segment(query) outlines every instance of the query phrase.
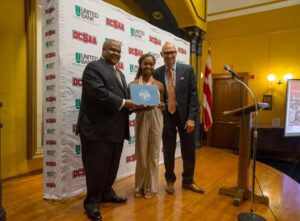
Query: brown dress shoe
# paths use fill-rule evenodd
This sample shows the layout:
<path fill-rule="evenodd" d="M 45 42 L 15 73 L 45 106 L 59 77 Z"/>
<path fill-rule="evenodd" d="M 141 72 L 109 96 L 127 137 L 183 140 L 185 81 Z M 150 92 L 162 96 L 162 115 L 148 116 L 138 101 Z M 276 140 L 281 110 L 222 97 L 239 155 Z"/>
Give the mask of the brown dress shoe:
<path fill-rule="evenodd" d="M 201 194 L 205 193 L 205 189 L 203 188 L 198 187 L 195 183 L 190 183 L 192 184 L 184 184 L 183 183 L 182 188 L 191 190 L 191 191 L 199 193 L 203 193 Z"/>
<path fill-rule="evenodd" d="M 174 184 L 170 182 L 168 182 L 166 188 L 165 187 L 166 192 L 170 194 L 174 194 Z"/>

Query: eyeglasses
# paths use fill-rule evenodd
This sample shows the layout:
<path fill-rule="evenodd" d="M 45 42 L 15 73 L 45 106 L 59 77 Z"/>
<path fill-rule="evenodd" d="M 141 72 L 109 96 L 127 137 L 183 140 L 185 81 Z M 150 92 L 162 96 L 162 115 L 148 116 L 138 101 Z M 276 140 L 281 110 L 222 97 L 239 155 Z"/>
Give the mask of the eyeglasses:
<path fill-rule="evenodd" d="M 176 51 L 168 51 L 166 52 L 162 52 L 163 56 L 167 56 L 176 54 L 178 52 Z"/>

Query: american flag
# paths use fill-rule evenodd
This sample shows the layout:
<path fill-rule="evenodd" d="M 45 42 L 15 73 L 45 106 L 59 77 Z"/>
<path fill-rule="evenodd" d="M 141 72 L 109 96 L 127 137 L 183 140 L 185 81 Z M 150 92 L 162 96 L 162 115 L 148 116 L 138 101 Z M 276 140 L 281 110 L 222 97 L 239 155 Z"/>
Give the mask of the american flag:
<path fill-rule="evenodd" d="M 209 130 L 213 123 L 212 112 L 212 88 L 213 84 L 211 70 L 211 61 L 210 50 L 209 50 L 206 63 L 204 80 L 203 91 L 203 99 L 204 119 L 204 130 L 207 131 Z"/>

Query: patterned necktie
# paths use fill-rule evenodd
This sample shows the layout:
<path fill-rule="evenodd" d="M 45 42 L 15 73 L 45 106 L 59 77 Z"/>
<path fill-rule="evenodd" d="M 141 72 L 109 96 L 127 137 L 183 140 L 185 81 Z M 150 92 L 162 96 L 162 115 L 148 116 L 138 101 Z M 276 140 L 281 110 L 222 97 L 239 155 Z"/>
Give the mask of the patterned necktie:
<path fill-rule="evenodd" d="M 172 115 L 176 110 L 175 93 L 174 78 L 174 73 L 172 68 L 169 68 L 168 71 L 168 110 Z"/>
<path fill-rule="evenodd" d="M 111 67 L 114 73 L 122 86 L 124 86 L 122 82 L 121 76 L 119 72 L 112 66 L 113 67 Z"/>

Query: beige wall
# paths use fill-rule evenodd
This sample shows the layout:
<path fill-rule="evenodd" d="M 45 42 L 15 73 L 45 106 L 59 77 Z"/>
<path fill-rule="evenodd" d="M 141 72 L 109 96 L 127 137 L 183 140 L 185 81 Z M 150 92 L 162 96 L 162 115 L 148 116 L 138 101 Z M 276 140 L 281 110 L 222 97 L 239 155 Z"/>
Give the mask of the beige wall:
<path fill-rule="evenodd" d="M 261 102 L 263 95 L 268 93 L 273 95 L 273 109 L 260 111 L 259 124 L 268 125 L 272 125 L 272 118 L 280 118 L 282 127 L 284 124 L 286 84 L 286 83 L 280 85 L 268 83 L 266 79 L 268 73 L 274 73 L 282 80 L 285 73 L 293 73 L 294 77 L 300 79 L 300 21 L 299 17 L 300 11 L 300 5 L 287 8 L 249 15 L 211 22 L 208 23 L 208 31 L 205 42 L 203 52 L 203 71 L 207 54 L 208 43 L 211 42 L 212 70 L 213 73 L 222 73 L 224 64 L 233 65 L 234 70 L 238 72 L 249 72 L 250 75 L 255 75 L 255 79 L 249 79 L 249 85 L 258 101 Z"/>
<path fill-rule="evenodd" d="M 1 1 L 0 6 L 1 10 L 0 19 L 0 46 L 1 50 L 0 57 L 1 64 L 0 81 L 0 100 L 3 101 L 4 105 L 1 112 L 4 127 L 1 132 L 1 143 L 2 149 L 1 153 L 2 167 L 1 165 L 2 178 L 14 176 L 28 172 L 42 167 L 42 163 L 41 159 L 35 160 L 27 160 L 26 119 L 26 104 L 27 100 L 26 87 L 27 82 L 26 75 L 26 40 L 24 12 L 24 1 L 14 0 L 8 1 Z"/>

